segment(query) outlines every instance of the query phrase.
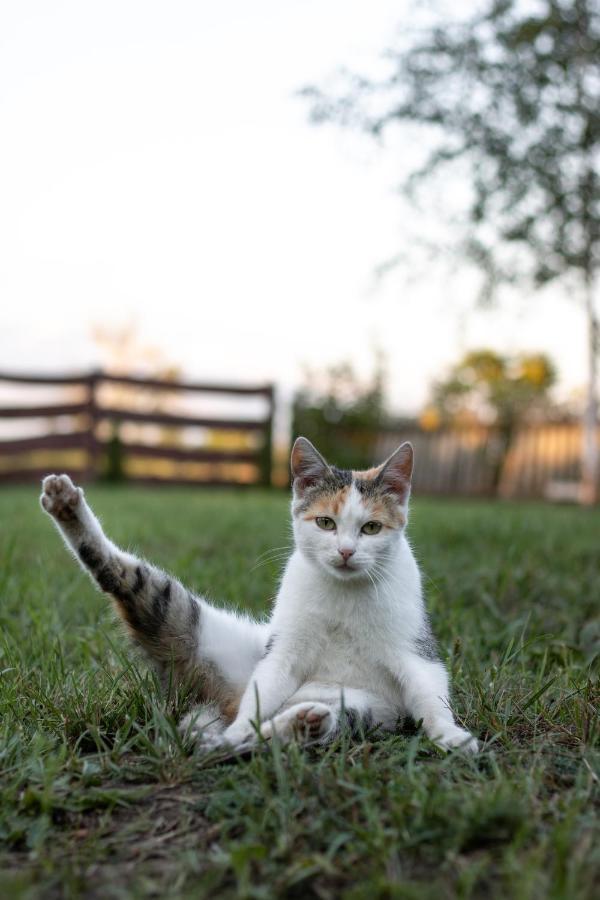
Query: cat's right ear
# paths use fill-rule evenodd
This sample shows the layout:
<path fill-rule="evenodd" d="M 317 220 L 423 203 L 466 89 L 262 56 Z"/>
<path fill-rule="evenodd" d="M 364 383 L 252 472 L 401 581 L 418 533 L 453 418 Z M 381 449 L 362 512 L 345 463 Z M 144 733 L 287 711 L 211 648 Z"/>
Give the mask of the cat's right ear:
<path fill-rule="evenodd" d="M 293 480 L 294 489 L 300 492 L 317 483 L 331 472 L 329 465 L 309 440 L 304 437 L 298 437 L 293 446 L 291 456 L 291 472 Z"/>

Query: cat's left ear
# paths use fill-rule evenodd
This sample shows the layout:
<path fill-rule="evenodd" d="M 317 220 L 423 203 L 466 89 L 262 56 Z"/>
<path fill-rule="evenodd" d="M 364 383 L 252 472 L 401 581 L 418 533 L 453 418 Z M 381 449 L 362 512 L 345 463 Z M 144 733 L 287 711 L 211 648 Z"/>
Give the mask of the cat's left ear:
<path fill-rule="evenodd" d="M 291 457 L 291 471 L 293 479 L 294 488 L 301 492 L 306 488 L 315 484 L 331 473 L 329 465 L 308 439 L 304 437 L 297 437 L 293 447 Z"/>
<path fill-rule="evenodd" d="M 400 502 L 405 503 L 409 496 L 412 476 L 414 455 L 412 446 L 409 442 L 405 442 L 383 463 L 378 476 L 378 480 L 387 491 L 396 495 Z"/>

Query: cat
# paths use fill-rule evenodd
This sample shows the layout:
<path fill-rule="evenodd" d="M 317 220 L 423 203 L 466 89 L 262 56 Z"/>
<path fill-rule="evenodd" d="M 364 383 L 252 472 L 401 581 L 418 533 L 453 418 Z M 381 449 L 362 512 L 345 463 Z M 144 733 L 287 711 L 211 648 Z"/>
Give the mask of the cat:
<path fill-rule="evenodd" d="M 116 607 L 136 643 L 143 648 L 164 678 L 191 678 L 197 683 L 200 706 L 182 720 L 179 728 L 208 751 L 223 747 L 242 752 L 275 735 L 284 743 L 292 739 L 316 744 L 329 742 L 345 727 L 362 734 L 374 727 L 390 732 L 407 716 L 421 723 L 425 734 L 440 747 L 476 753 L 479 745 L 470 733 L 456 724 L 449 703 L 448 674 L 439 656 L 425 607 L 419 570 L 405 534 L 413 466 L 413 447 L 403 443 L 384 463 L 367 471 L 346 471 L 329 464 L 306 438 L 296 439 L 291 456 L 294 549 L 287 562 L 270 619 L 263 623 L 213 606 L 162 571 L 117 547 L 105 536 L 82 491 L 65 475 L 44 478 L 41 505 L 52 517 L 66 543 L 100 588 L 114 598 Z"/>

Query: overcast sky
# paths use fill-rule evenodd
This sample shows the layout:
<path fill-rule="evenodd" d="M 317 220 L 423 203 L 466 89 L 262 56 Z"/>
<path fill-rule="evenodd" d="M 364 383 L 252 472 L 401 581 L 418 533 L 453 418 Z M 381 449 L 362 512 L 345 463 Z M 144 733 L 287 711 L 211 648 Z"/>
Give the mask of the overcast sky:
<path fill-rule="evenodd" d="M 548 351 L 560 366 L 560 395 L 569 396 L 584 380 L 584 320 L 576 303 L 554 290 L 538 298 L 515 298 L 497 313 L 473 310 L 473 282 L 465 275 L 451 281 L 434 265 L 408 282 L 402 270 L 378 284 L 372 275 L 377 265 L 401 248 L 410 260 L 406 211 L 393 191 L 396 159 L 350 135 L 309 125 L 306 106 L 294 93 L 307 82 L 320 82 L 339 65 L 368 68 L 398 26 L 410 20 L 411 3 L 386 0 L 238 0 L 170 2 L 32 2 L 21 0 L 0 6 L 0 365 L 6 369 L 57 371 L 86 368 L 101 361 L 91 335 L 93 324 L 116 327 L 135 322 L 141 344 L 156 346 L 189 377 L 233 381 L 276 380 L 288 394 L 301 376 L 302 365 L 323 366 L 349 358 L 363 374 L 370 370 L 374 345 L 383 348 L 389 358 L 391 403 L 396 410 L 415 411 L 423 401 L 432 378 L 466 349 L 486 345 L 505 351 Z"/>

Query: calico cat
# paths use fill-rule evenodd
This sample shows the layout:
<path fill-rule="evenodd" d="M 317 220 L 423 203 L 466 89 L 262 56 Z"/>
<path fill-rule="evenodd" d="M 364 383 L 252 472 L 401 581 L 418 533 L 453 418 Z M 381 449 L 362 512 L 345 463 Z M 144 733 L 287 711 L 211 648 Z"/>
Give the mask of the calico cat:
<path fill-rule="evenodd" d="M 362 472 L 344 471 L 329 464 L 306 438 L 297 438 L 290 458 L 293 478 L 292 516 L 295 548 L 287 562 L 270 620 L 261 623 L 215 607 L 154 566 L 116 547 L 104 534 L 82 493 L 66 475 L 45 477 L 40 505 L 52 516 L 67 545 L 103 591 L 111 595 L 132 636 L 165 677 L 193 678 L 202 704 L 182 721 L 181 728 L 207 750 L 222 746 L 241 751 L 276 733 L 283 743 L 291 739 L 319 743 L 329 742 L 345 725 L 358 732 L 376 726 L 391 732 L 405 715 L 421 722 L 425 733 L 441 747 L 477 752 L 477 742 L 467 731 L 456 725 L 449 704 L 448 674 L 438 655 L 423 600 L 419 570 L 405 535 L 413 462 L 412 446 L 405 442 L 381 466 Z"/>

